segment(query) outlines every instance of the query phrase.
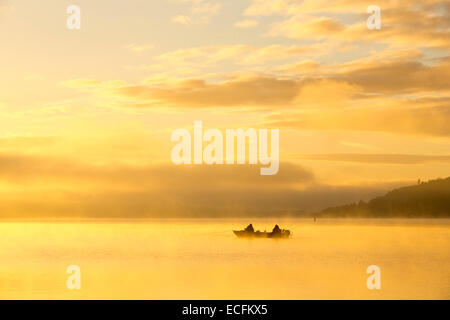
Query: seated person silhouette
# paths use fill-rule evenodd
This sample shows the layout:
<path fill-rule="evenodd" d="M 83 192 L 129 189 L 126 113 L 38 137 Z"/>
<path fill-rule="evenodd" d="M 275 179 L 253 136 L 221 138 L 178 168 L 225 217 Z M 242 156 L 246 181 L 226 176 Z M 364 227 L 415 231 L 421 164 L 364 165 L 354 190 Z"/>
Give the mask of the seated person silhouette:
<path fill-rule="evenodd" d="M 245 229 L 246 232 L 254 232 L 254 228 L 253 228 L 252 224 L 249 224 Z"/>
<path fill-rule="evenodd" d="M 274 227 L 272 232 L 273 234 L 277 234 L 281 233 L 281 230 L 278 225 L 274 225 L 276 226 Z"/>

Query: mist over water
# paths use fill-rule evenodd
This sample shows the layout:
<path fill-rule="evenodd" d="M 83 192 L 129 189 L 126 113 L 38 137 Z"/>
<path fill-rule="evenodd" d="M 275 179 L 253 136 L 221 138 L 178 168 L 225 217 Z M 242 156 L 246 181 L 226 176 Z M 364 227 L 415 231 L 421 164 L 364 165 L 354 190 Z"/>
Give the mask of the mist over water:
<path fill-rule="evenodd" d="M 231 299 L 350 299 L 354 298 L 387 299 L 450 299 L 450 219 L 354 219 L 321 220 L 297 219 L 284 220 L 270 219 L 242 219 L 233 221 L 221 220 L 132 220 L 41 222 L 0 222 L 0 299 Z M 275 223 L 294 232 L 292 239 L 237 239 L 231 231 L 244 228 L 250 222 L 258 229 L 270 231 Z M 70 265 L 78 265 L 81 269 L 81 290 L 69 290 L 66 286 L 67 275 L 66 268 Z M 366 268 L 374 264 L 381 268 L 381 290 L 368 290 Z"/>

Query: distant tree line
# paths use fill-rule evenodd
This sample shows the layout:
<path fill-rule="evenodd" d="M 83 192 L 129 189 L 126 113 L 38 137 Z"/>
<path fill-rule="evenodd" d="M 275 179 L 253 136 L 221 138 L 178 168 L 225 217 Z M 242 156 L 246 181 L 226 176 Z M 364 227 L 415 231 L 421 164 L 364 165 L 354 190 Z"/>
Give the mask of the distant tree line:
<path fill-rule="evenodd" d="M 361 201 L 357 203 L 328 208 L 321 212 L 320 216 L 334 217 L 349 216 L 374 217 L 419 217 L 446 218 L 450 217 L 450 177 L 443 179 L 430 180 L 429 182 L 418 182 L 418 185 L 411 186 L 395 189 L 380 197 L 375 198 L 367 202 Z"/>

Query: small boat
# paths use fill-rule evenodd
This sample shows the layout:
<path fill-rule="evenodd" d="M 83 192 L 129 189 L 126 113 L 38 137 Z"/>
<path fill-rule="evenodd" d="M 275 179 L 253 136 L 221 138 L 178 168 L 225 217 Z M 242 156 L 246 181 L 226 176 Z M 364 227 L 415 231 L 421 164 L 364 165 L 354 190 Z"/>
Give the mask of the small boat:
<path fill-rule="evenodd" d="M 265 232 L 258 231 L 260 230 L 255 231 L 252 225 L 252 224 L 248 225 L 244 230 L 233 230 L 233 232 L 237 237 L 242 238 L 246 237 L 249 238 L 289 238 L 291 234 L 291 232 L 290 231 L 285 229 L 280 229 L 276 224 L 272 232 L 268 232 L 264 231 Z"/>

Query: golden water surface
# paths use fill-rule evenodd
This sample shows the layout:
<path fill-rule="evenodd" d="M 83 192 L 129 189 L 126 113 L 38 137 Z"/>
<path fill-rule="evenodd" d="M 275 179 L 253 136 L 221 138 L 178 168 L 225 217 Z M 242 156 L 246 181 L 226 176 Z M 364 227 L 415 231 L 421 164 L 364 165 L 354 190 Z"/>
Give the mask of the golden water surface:
<path fill-rule="evenodd" d="M 0 222 L 0 299 L 330 299 L 450 299 L 450 220 L 380 220 L 319 220 L 315 222 L 306 219 L 278 220 L 265 220 L 246 219 L 233 221 L 217 220 L 204 220 L 50 221 Z M 262 239 L 237 239 L 230 230 L 242 228 L 251 221 L 256 229 L 270 230 L 275 222 L 293 231 L 293 238 L 286 240 Z M 69 290 L 65 284 L 69 275 L 65 272 L 69 265 L 78 265 L 81 270 L 81 290 Z M 375 264 L 381 268 L 381 290 L 368 290 L 366 268 Z"/>

